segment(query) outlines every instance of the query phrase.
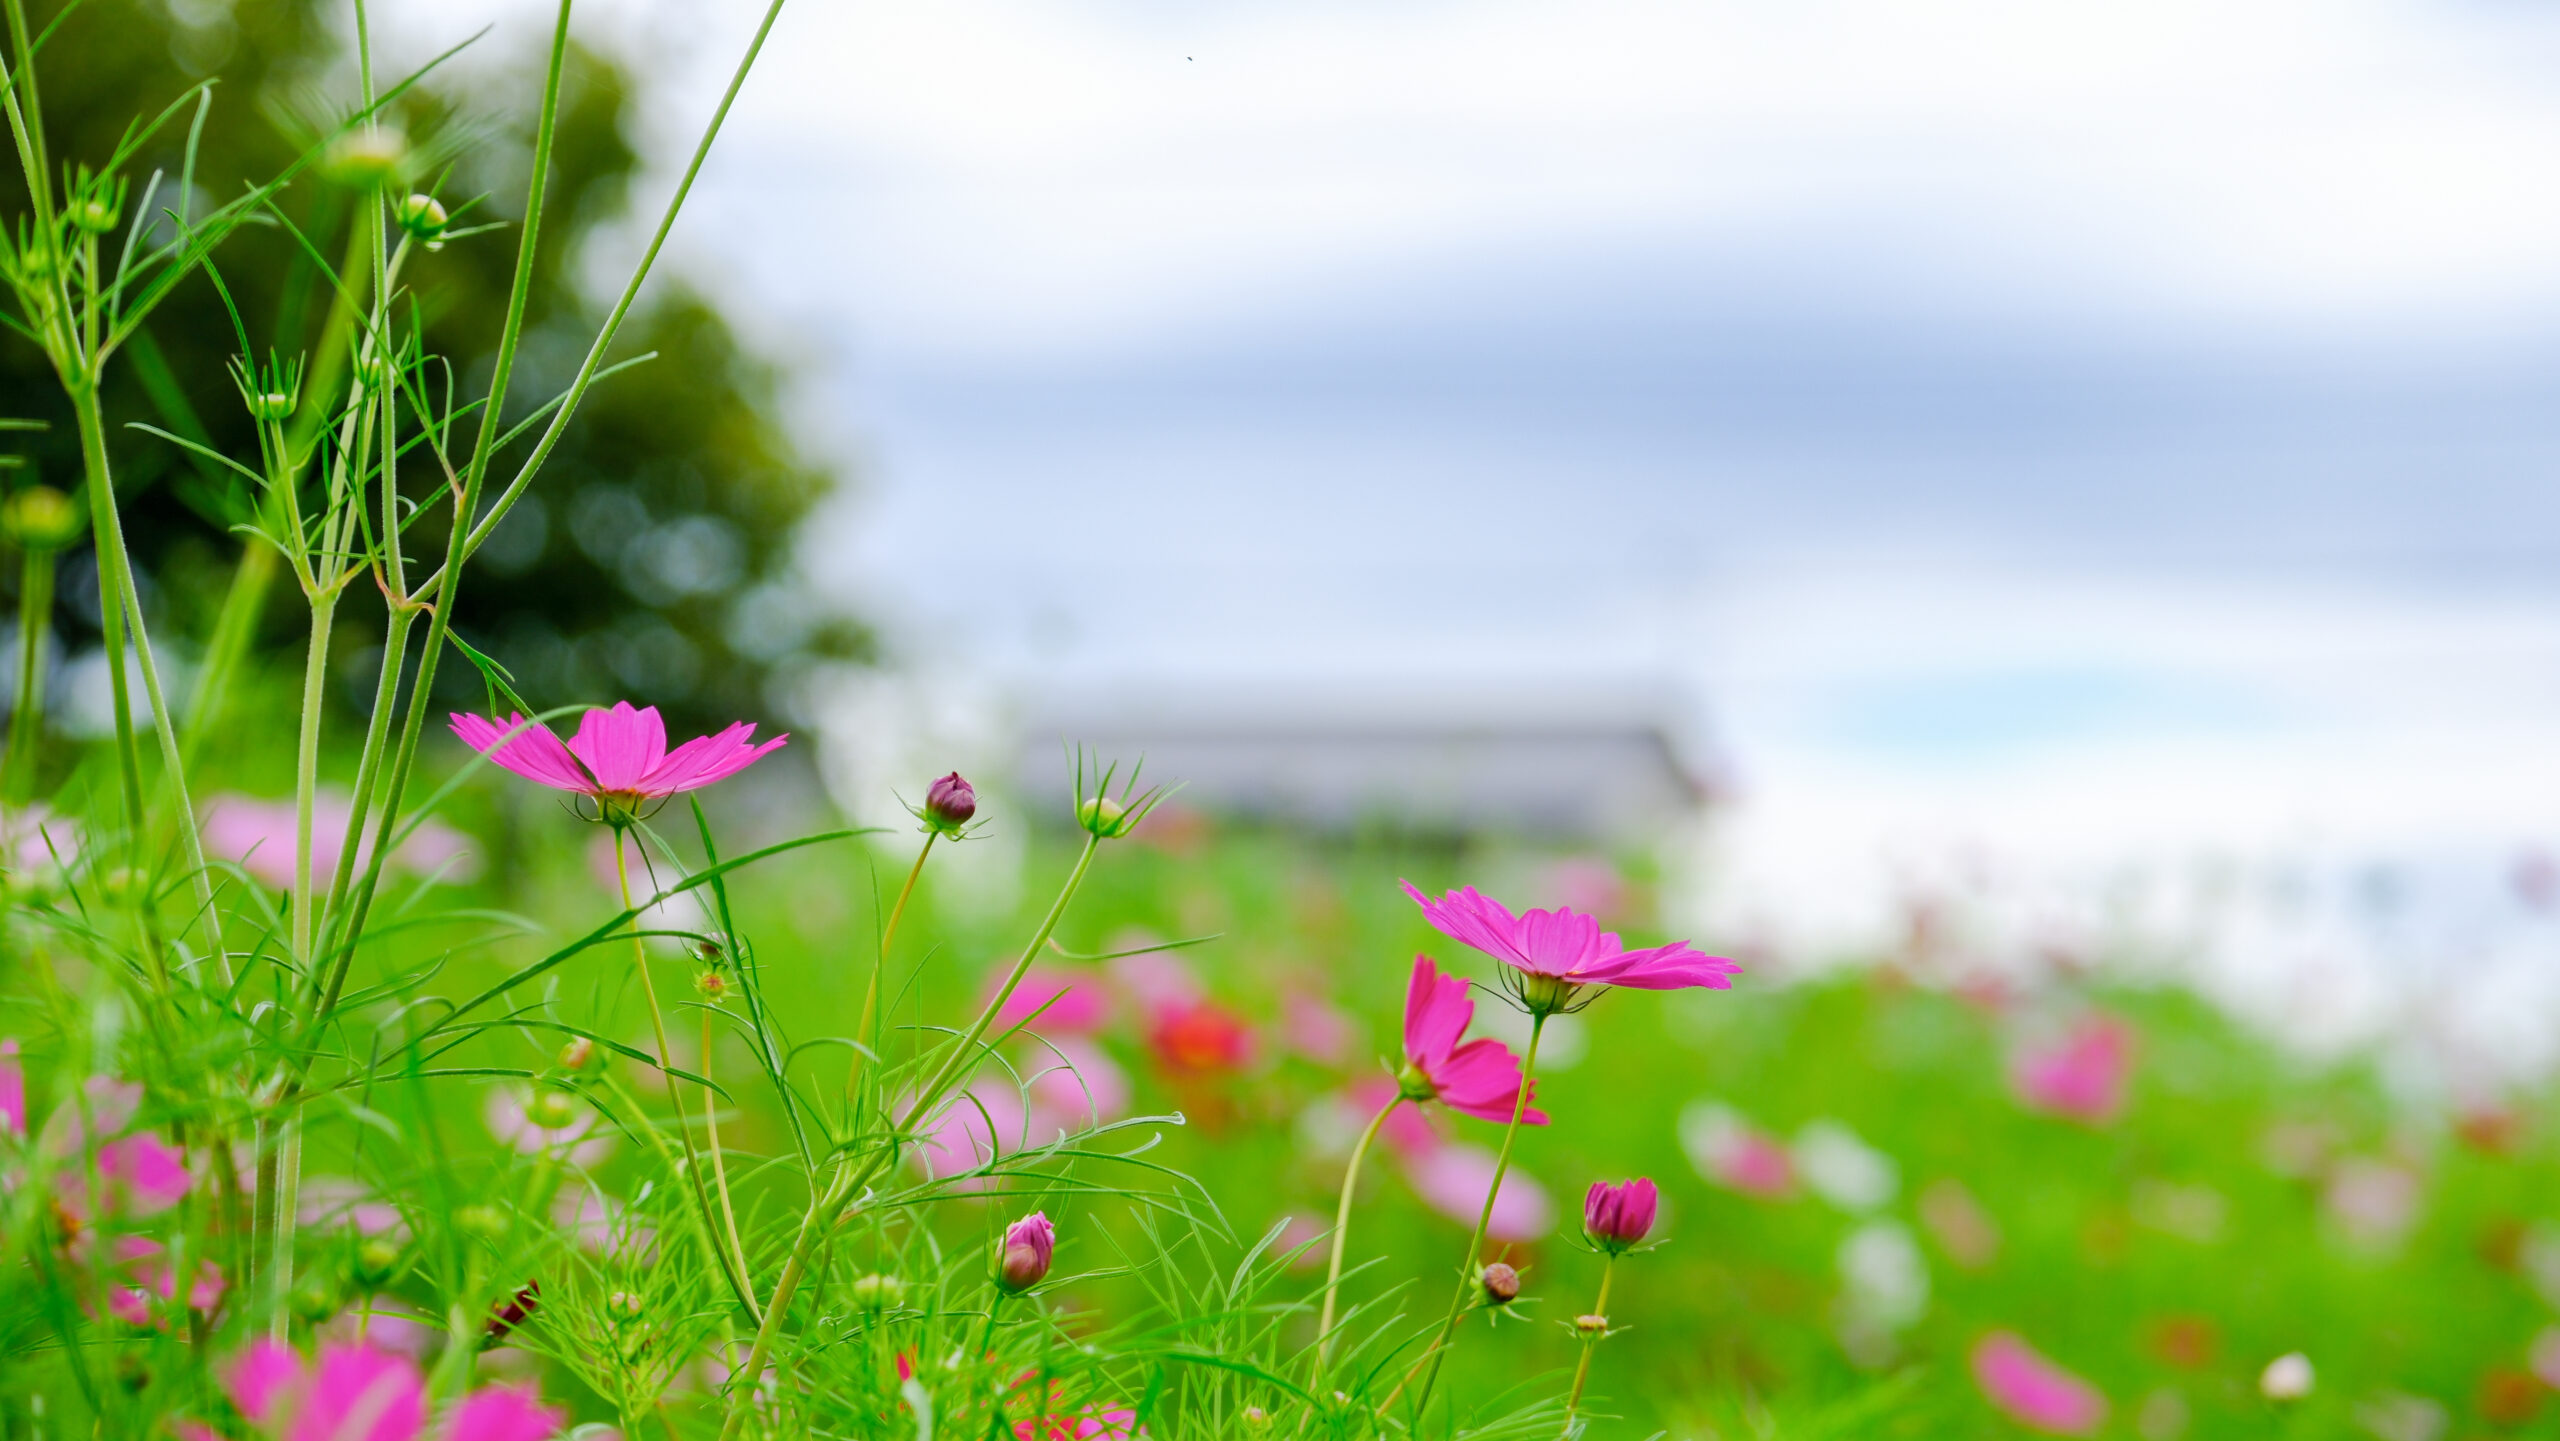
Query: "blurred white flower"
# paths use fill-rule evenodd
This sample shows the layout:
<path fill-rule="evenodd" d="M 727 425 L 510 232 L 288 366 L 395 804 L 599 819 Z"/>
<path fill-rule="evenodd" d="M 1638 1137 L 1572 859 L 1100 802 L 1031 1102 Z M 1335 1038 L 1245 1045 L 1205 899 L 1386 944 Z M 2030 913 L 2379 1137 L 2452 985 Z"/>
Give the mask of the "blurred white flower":
<path fill-rule="evenodd" d="M 2450 1414 L 2444 1405 L 2431 1399 L 2404 1393 L 2385 1393 L 2356 1408 L 2356 1421 L 2380 1441 L 2438 1441 L 2449 1430 Z"/>
<path fill-rule="evenodd" d="M 1900 1330 L 1918 1321 L 1928 1309 L 1931 1288 L 1927 1266 L 1912 1232 L 1900 1222 L 1888 1219 L 1869 1221 L 1852 1232 L 1839 1247 L 1838 1264 L 1844 1283 L 1844 1303 L 1855 1318 L 1889 1330 Z"/>
<path fill-rule="evenodd" d="M 2397 1242 L 2418 1219 L 2423 1181 L 2415 1171 L 2398 1163 L 2373 1158 L 2357 1158 L 2340 1162 L 2332 1173 L 2324 1200 L 2329 1213 L 2348 1237 L 2361 1244 L 2381 1246 Z"/>
<path fill-rule="evenodd" d="M 2291 1352 L 2277 1357 L 2268 1363 L 2261 1373 L 2259 1383 L 2260 1392 L 2270 1400 L 2291 1401 L 2308 1396 L 2314 1388 L 2315 1376 L 2312 1364 L 2302 1352 Z"/>
<path fill-rule="evenodd" d="M 1899 1170 L 1892 1158 L 1865 1143 L 1853 1130 L 1837 1120 L 1823 1119 L 1809 1123 L 1799 1131 L 1793 1151 L 1796 1172 L 1812 1190 L 1842 1209 L 1854 1212 L 1870 1212 L 1891 1202 L 1899 1191 Z"/>

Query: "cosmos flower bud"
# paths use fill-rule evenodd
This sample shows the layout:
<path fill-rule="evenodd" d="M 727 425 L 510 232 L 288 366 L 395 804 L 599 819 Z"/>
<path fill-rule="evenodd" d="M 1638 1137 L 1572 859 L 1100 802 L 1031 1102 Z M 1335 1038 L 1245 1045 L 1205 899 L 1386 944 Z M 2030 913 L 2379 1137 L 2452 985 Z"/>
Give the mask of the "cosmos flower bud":
<path fill-rule="evenodd" d="M 1621 1253 L 1641 1243 L 1654 1223 L 1658 1206 L 1658 1192 L 1654 1182 L 1641 1178 L 1613 1185 L 1595 1182 L 1587 1193 L 1585 1207 L 1585 1232 L 1592 1242 L 1614 1255 Z"/>
<path fill-rule="evenodd" d="M 731 992 L 732 984 L 724 973 L 716 969 L 708 969 L 698 974 L 695 979 L 696 988 L 706 1001 L 714 1005 L 721 1004 Z"/>
<path fill-rule="evenodd" d="M 443 206 L 431 196 L 412 193 L 395 206 L 395 223 L 409 236 L 432 249 L 440 248 L 442 235 L 449 223 L 449 217 Z"/>
<path fill-rule="evenodd" d="M 379 188 L 398 177 L 408 163 L 408 148 L 405 133 L 394 127 L 371 125 L 339 135 L 330 144 L 319 167 L 328 180 L 351 189 L 368 190 Z"/>
<path fill-rule="evenodd" d="M 2259 1389 L 2267 1399 L 2279 1402 L 2297 1401 L 2306 1397 L 2314 1390 L 2315 1374 L 2312 1364 L 2302 1352 L 2291 1352 L 2274 1359 L 2264 1368 L 2259 1379 Z"/>
<path fill-rule="evenodd" d="M 604 1309 L 609 1321 L 617 1326 L 630 1324 L 642 1318 L 646 1308 L 645 1300 L 638 1293 L 627 1290 L 616 1290 L 607 1297 Z"/>
<path fill-rule="evenodd" d="M 576 1098 L 566 1092 L 554 1089 L 546 1089 L 539 1093 L 527 1107 L 527 1118 L 534 1126 L 547 1130 L 564 1130 L 576 1124 L 580 1118 L 581 1108 Z"/>
<path fill-rule="evenodd" d="M 973 786 L 955 771 L 931 782 L 919 815 L 927 828 L 946 837 L 957 838 L 976 812 L 976 798 Z"/>
<path fill-rule="evenodd" d="M 320 1275 L 307 1276 L 295 1286 L 288 1298 L 288 1304 L 295 1317 L 307 1324 L 317 1325 L 337 1314 L 343 1304 L 340 1287 L 334 1278 Z"/>
<path fill-rule="evenodd" d="M 1241 1412 L 1241 1418 L 1247 1431 L 1258 1435 L 1268 1432 L 1271 1427 L 1271 1419 L 1269 1413 L 1263 1408 L 1257 1405 L 1249 1405 Z"/>
<path fill-rule="evenodd" d="M 279 423 L 291 416 L 295 407 L 294 397 L 289 393 L 278 391 L 259 392 L 249 398 L 248 406 L 253 418 L 262 422 Z"/>
<path fill-rule="evenodd" d="M 1048 1276 L 1052 1264 L 1056 1230 L 1044 1213 L 1035 1212 L 1006 1228 L 1001 1247 L 998 1270 L 999 1282 L 1007 1292 L 1018 1293 L 1037 1285 Z"/>
<path fill-rule="evenodd" d="M 858 1278 L 852 1283 L 851 1292 L 855 1304 L 867 1310 L 883 1310 L 899 1305 L 905 1297 L 905 1283 L 897 1277 L 872 1272 Z"/>
<path fill-rule="evenodd" d="M 1517 1299 L 1521 1290 L 1521 1279 L 1516 1269 L 1507 1263 L 1495 1262 L 1484 1266 L 1478 1276 L 1483 1290 L 1486 1304 L 1497 1308 L 1507 1306 Z"/>
<path fill-rule="evenodd" d="M 601 1075 L 607 1064 L 607 1056 L 590 1037 L 579 1036 L 573 1038 L 562 1046 L 558 1054 L 558 1064 L 563 1070 L 584 1076 Z"/>
<path fill-rule="evenodd" d="M 1575 1318 L 1572 1325 L 1577 1334 L 1587 1338 L 1596 1338 L 1605 1336 L 1609 1328 L 1608 1317 L 1597 1314 L 1585 1314 Z"/>
<path fill-rule="evenodd" d="M 493 1206 L 482 1204 L 462 1207 L 453 1213 L 452 1223 L 456 1229 L 467 1235 L 486 1240 L 494 1240 L 505 1235 L 511 1223 L 505 1213 Z"/>
<path fill-rule="evenodd" d="M 396 1279 L 405 1268 L 406 1250 L 400 1243 L 385 1237 L 372 1237 L 361 1242 L 355 1250 L 351 1270 L 356 1279 L 368 1288 L 378 1288 Z"/>
<path fill-rule="evenodd" d="M 1128 821 L 1125 808 L 1107 796 L 1096 796 L 1083 801 L 1078 810 L 1078 820 L 1081 827 L 1097 837 L 1112 838 L 1125 834 L 1132 822 Z"/>
<path fill-rule="evenodd" d="M 13 543 L 30 550 L 60 550 L 80 535 L 85 519 L 79 507 L 58 489 L 40 484 L 27 486 L 12 494 L 0 508 L 0 528 Z"/>

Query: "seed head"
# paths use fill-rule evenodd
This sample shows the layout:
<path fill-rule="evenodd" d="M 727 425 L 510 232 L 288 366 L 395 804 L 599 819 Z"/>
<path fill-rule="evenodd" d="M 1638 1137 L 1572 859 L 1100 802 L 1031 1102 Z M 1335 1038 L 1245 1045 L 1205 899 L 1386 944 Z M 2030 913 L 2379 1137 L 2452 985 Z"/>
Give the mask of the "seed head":
<path fill-rule="evenodd" d="M 50 551 L 63 549 L 82 532 L 86 520 L 81 511 L 64 493 L 52 487 L 40 484 L 24 487 L 8 497 L 0 507 L 0 529 L 10 541 L 26 549 Z"/>

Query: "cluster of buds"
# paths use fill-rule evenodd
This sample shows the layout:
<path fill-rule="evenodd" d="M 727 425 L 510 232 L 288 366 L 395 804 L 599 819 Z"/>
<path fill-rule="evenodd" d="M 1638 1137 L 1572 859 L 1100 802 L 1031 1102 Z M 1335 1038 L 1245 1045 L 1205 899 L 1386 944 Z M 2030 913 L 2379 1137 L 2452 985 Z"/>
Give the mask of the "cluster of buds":
<path fill-rule="evenodd" d="M 997 1263 L 997 1282 L 1009 1294 L 1019 1294 L 1037 1285 L 1049 1275 L 1054 1257 L 1055 1227 L 1043 1212 L 1035 1212 L 1007 1227 L 1000 1245 Z"/>
<path fill-rule="evenodd" d="M 29 551 L 60 551 L 76 540 L 84 527 L 85 515 L 69 497 L 53 487 L 37 484 L 19 489 L 0 504 L 0 530 L 11 543 Z"/>

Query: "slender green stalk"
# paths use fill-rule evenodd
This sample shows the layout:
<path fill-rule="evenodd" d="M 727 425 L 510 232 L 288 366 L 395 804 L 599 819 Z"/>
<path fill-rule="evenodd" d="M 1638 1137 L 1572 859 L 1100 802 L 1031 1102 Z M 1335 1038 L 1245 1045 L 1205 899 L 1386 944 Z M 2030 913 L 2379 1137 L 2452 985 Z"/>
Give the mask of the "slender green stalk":
<path fill-rule="evenodd" d="M 717 1096 L 712 1086 L 715 1035 L 711 1009 L 705 1006 L 701 1016 L 701 1060 L 700 1073 L 703 1078 L 703 1101 L 706 1126 L 706 1141 L 728 1245 L 740 1275 L 748 1275 L 748 1269 L 725 1169 L 724 1154 L 717 1121 Z"/>
<path fill-rule="evenodd" d="M 182 766 L 192 770 L 204 740 L 220 718 L 238 670 L 249 653 L 268 592 L 282 558 L 280 553 L 262 540 L 252 539 L 243 549 L 208 642 L 186 719 L 181 758 Z"/>
<path fill-rule="evenodd" d="M 1522 1065 L 1522 1079 L 1514 1110 L 1500 1147 L 1493 1179 L 1463 1259 L 1457 1287 L 1442 1331 L 1423 1360 L 1429 1368 L 1416 1402 L 1417 1410 L 1427 1404 L 1475 1281 L 1474 1275 L 1479 1254 L 1507 1169 L 1530 1093 L 1537 1055 L 1547 1015 L 1543 1011 L 1533 1016 L 1532 1033 Z M 1401 1381 L 1388 1403 L 1403 1390 Z"/>
<path fill-rule="evenodd" d="M 857 1034 L 859 1042 L 849 1067 L 847 1087 L 847 1106 L 852 1106 L 866 1059 L 876 1052 L 878 1041 L 875 1031 L 878 1008 L 888 957 L 903 915 L 940 832 L 929 827 L 923 844 L 903 884 L 884 928 L 867 991 Z"/>
<path fill-rule="evenodd" d="M 1348 1231 L 1358 1177 L 1368 1151 L 1390 1115 L 1402 1104 L 1405 1098 L 1400 1094 L 1391 1098 L 1366 1127 L 1349 1156 L 1339 1197 L 1318 1334 L 1317 1367 L 1320 1375 L 1327 1363 L 1334 1338 L 1334 1323 Z"/>
<path fill-rule="evenodd" d="M 1598 1334 L 1586 1334 L 1583 1340 L 1582 1351 L 1566 1408 L 1560 1441 L 1567 1441 L 1576 1434 L 1575 1417 L 1586 1383 L 1596 1345 L 1605 1336 L 1605 1331 Z M 1610 1287 L 1617 1253 L 1611 1251 L 1604 1263 L 1604 1270 L 1596 1299 L 1590 1315 L 1605 1321 Z"/>
<path fill-rule="evenodd" d="M 23 558 L 19 614 L 19 660 L 16 695 L 5 762 L 0 762 L 0 804 L 19 806 L 32 797 L 44 706 L 44 651 L 50 632 L 57 553 L 48 547 L 28 545 Z"/>
<path fill-rule="evenodd" d="M 416 616 L 415 610 L 394 604 L 387 617 L 382 662 L 352 796 L 346 844 L 342 846 L 330 892 L 321 912 L 329 942 L 323 949 L 326 980 L 315 974 L 316 1015 L 334 1009 L 346 973 L 345 948 L 337 926 L 358 859 L 356 840 L 363 833 L 402 676 L 407 636 Z"/>
<path fill-rule="evenodd" d="M 728 1276 L 751 1316 L 755 1313 L 753 1295 L 744 1270 L 742 1257 L 735 1258 L 717 1242 L 719 1227 L 704 1180 L 703 1160 L 692 1135 L 679 1084 L 673 1070 L 673 1054 L 663 1012 L 650 972 L 637 915 L 631 923 L 634 963 L 651 1016 L 659 1066 L 687 1159 L 686 1172 L 711 1235 L 713 1253 L 724 1274 Z M 615 857 L 624 911 L 635 911 L 627 870 L 627 830 L 615 828 Z"/>
<path fill-rule="evenodd" d="M 117 764 L 127 836 L 127 863 L 138 867 L 145 833 L 139 751 L 132 721 L 127 670 L 123 570 L 127 560 L 117 518 L 101 416 L 94 389 L 82 389 L 73 393 L 91 510 L 91 524 L 100 580 L 100 616 L 105 657 L 109 667 Z M 165 966 L 165 959 L 154 953 L 153 966 Z"/>
<path fill-rule="evenodd" d="M 314 953 L 313 840 L 318 764 L 327 675 L 328 649 L 336 600 L 333 594 L 313 599 L 301 704 L 296 773 L 296 838 L 292 906 L 292 940 L 294 957 L 308 974 L 317 961 Z"/>

